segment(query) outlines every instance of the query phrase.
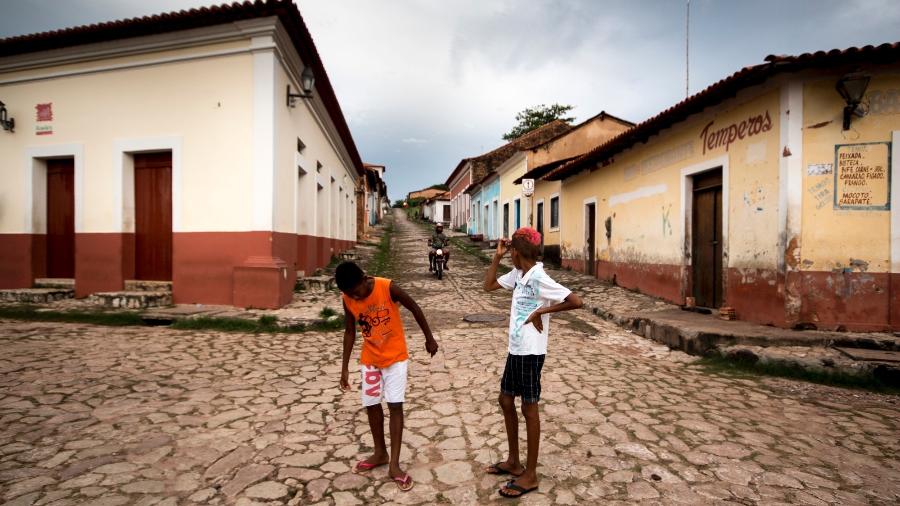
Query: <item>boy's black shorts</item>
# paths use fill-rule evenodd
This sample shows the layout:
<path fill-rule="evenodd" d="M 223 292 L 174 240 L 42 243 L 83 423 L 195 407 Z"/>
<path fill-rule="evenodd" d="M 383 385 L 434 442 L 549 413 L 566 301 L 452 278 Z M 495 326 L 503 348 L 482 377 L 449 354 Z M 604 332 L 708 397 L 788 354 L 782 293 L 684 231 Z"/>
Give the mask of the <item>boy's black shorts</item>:
<path fill-rule="evenodd" d="M 541 373 L 546 355 L 516 355 L 508 354 L 505 369 L 501 381 L 501 393 L 508 395 L 522 397 L 523 402 L 530 403 L 536 403 L 540 400 L 541 386 Z"/>

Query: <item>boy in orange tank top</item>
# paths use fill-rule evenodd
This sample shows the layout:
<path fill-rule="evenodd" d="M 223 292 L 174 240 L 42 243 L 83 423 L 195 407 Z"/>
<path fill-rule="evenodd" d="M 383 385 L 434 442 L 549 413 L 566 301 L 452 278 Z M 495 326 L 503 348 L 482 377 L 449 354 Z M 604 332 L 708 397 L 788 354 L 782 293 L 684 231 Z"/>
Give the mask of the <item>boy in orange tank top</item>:
<path fill-rule="evenodd" d="M 375 449 L 374 455 L 354 465 L 354 472 L 361 473 L 389 463 L 388 474 L 401 490 L 408 491 L 413 487 L 412 478 L 399 467 L 399 460 L 404 422 L 403 405 L 407 379 L 408 353 L 398 303 L 407 308 L 414 316 L 426 338 L 426 350 L 432 357 L 439 349 L 422 310 L 413 299 L 389 279 L 367 276 L 354 262 L 344 262 L 338 266 L 335 272 L 336 283 L 342 292 L 346 323 L 344 336 L 340 388 L 349 391 L 349 360 L 356 338 L 357 324 L 363 339 L 360 361 L 362 402 L 366 409 Z M 382 398 L 387 402 L 390 412 L 390 428 L 391 452 L 388 458 L 384 436 L 384 415 L 381 403 Z"/>

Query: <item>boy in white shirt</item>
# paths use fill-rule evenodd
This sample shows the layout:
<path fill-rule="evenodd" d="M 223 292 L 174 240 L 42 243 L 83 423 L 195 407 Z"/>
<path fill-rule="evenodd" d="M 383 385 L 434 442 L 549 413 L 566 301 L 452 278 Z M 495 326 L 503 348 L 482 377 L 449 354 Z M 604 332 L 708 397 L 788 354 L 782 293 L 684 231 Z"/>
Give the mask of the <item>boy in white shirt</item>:
<path fill-rule="evenodd" d="M 536 261 L 540 252 L 541 234 L 532 228 L 524 227 L 517 230 L 510 241 L 500 241 L 484 281 L 484 290 L 491 291 L 501 288 L 513 291 L 510 315 L 508 356 L 501 383 L 499 402 L 504 418 L 508 439 L 509 455 L 507 459 L 490 466 L 485 471 L 490 474 L 510 474 L 517 478 L 505 484 L 499 491 L 500 495 L 511 498 L 519 497 L 539 488 L 536 471 L 540 437 L 540 422 L 538 406 L 541 391 L 540 376 L 547 349 L 550 313 L 575 309 L 583 307 L 580 297 L 556 282 L 545 273 L 542 263 Z M 515 408 L 515 396 L 522 396 L 522 412 L 526 421 L 527 443 L 527 457 L 525 467 L 520 462 L 518 444 L 518 420 Z M 497 279 L 496 272 L 500 261 L 509 250 L 515 269 Z"/>

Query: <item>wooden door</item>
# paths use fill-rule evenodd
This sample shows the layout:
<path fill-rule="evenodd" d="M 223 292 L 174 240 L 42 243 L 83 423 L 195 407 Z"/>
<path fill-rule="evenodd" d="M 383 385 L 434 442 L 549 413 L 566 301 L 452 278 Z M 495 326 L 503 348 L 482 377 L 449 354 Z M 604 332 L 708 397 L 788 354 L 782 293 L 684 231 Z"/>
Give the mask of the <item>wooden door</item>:
<path fill-rule="evenodd" d="M 157 153 L 134 154 L 135 208 L 135 278 L 141 280 L 150 280 L 171 281 L 172 277 L 172 173 L 171 152 Z"/>
<path fill-rule="evenodd" d="M 47 160 L 47 264 L 46 276 L 50 278 L 74 278 L 75 253 L 74 216 L 74 158 Z"/>
<path fill-rule="evenodd" d="M 693 177 L 692 245 L 692 274 L 693 292 L 696 305 L 702 307 L 719 308 L 722 304 L 723 297 L 722 216 L 722 181 L 721 168 Z"/>
<path fill-rule="evenodd" d="M 505 239 L 510 237 L 509 229 L 510 211 L 509 207 L 509 203 L 503 203 L 503 235 Z"/>
<path fill-rule="evenodd" d="M 544 228 L 544 206 L 543 202 L 539 202 L 536 207 L 536 215 L 537 213 L 536 224 L 537 230 L 541 235 L 543 240 Z"/>
<path fill-rule="evenodd" d="M 592 203 L 586 205 L 586 246 L 587 248 L 585 272 L 591 275 L 595 275 L 596 253 L 596 205 Z"/>
<path fill-rule="evenodd" d="M 447 223 L 451 222 L 451 215 L 450 210 L 451 212 L 450 206 L 447 205 L 443 205 L 443 221 Z"/>

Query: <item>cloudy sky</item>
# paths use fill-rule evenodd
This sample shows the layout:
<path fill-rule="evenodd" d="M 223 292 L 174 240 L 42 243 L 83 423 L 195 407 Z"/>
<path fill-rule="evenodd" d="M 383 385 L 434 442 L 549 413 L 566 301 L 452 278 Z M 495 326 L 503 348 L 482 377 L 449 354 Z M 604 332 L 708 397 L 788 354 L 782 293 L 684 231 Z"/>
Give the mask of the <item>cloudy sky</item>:
<path fill-rule="evenodd" d="M 515 113 L 528 106 L 556 102 L 575 105 L 576 122 L 604 111 L 638 123 L 681 100 L 685 97 L 685 0 L 298 0 L 299 7 L 311 31 L 364 161 L 386 165 L 390 196 L 396 199 L 415 189 L 444 181 L 461 158 L 476 155 L 502 145 L 501 135 L 513 126 Z M 796 54 L 809 51 L 900 41 L 900 0 L 692 0 L 690 23 L 690 90 L 692 94 L 748 65 L 759 64 L 767 54 Z M 216 2 L 193 0 L 0 0 L 0 37 L 211 4 Z"/>

